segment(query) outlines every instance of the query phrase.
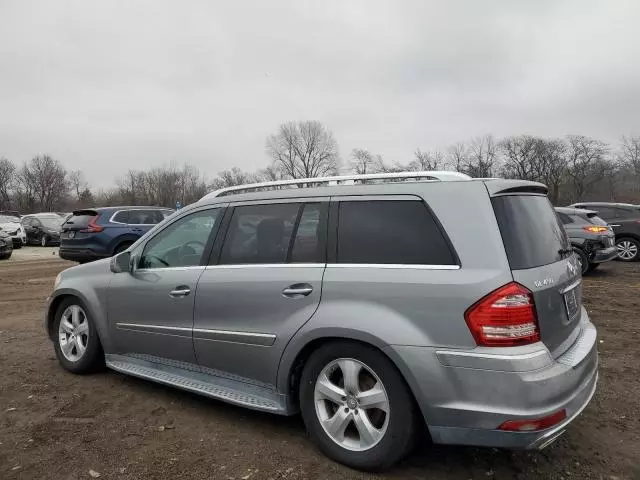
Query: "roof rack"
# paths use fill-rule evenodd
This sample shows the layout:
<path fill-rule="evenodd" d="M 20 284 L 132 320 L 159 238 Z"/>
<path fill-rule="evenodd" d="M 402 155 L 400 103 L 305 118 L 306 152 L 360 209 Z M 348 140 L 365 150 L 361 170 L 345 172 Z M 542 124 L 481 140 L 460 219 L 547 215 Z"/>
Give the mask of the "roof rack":
<path fill-rule="evenodd" d="M 234 193 L 244 193 L 267 190 L 276 190 L 293 186 L 300 187 L 307 187 L 330 186 L 364 184 L 370 182 L 381 181 L 381 183 L 413 180 L 436 181 L 451 181 L 470 180 L 471 177 L 462 173 L 450 171 L 422 171 L 418 172 L 405 172 L 350 175 L 271 181 L 227 187 L 211 192 L 204 196 L 201 200 L 223 196 Z"/>

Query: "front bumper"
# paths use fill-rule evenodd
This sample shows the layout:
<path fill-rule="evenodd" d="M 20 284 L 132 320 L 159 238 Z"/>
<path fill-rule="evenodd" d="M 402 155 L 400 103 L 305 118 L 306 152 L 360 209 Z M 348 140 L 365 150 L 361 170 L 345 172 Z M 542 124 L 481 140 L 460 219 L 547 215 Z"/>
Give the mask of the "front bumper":
<path fill-rule="evenodd" d="M 26 236 L 14 235 L 15 236 L 11 236 L 14 248 L 19 248 L 25 245 L 26 245 Z"/>
<path fill-rule="evenodd" d="M 577 327 L 580 331 L 573 345 L 555 360 L 542 342 L 527 346 L 501 349 L 478 347 L 472 350 L 435 349 L 424 347 L 391 346 L 407 367 L 409 374 L 405 373 L 423 413 L 434 443 L 466 445 L 516 449 L 541 449 L 554 441 L 589 403 L 596 389 L 598 360 L 595 328 L 583 308 L 580 323 Z M 507 421 L 543 418 L 564 409 L 567 419 L 547 429 L 527 432 L 502 431 L 497 427 Z"/>
<path fill-rule="evenodd" d="M 605 249 L 595 250 L 593 257 L 590 261 L 592 263 L 601 263 L 610 261 L 616 259 L 618 254 L 616 245 Z"/>

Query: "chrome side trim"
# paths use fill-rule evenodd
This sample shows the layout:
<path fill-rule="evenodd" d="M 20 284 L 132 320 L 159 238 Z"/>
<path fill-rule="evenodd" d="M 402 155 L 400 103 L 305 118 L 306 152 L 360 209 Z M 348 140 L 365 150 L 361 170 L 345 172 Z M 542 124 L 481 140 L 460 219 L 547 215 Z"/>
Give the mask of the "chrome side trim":
<path fill-rule="evenodd" d="M 168 267 L 152 268 L 136 269 L 134 273 L 149 273 L 167 271 L 179 271 L 200 270 L 204 270 L 206 266 L 184 266 L 182 267 Z"/>
<path fill-rule="evenodd" d="M 192 328 L 184 327 L 163 326 L 147 324 L 137 324 L 119 322 L 115 324 L 118 329 L 137 331 L 147 333 L 192 337 Z"/>
<path fill-rule="evenodd" d="M 238 264 L 210 265 L 206 266 L 205 270 L 214 269 L 235 269 L 258 268 L 324 268 L 326 264 L 322 263 L 275 263 L 273 264 Z"/>
<path fill-rule="evenodd" d="M 327 268 L 363 268 L 386 269 L 399 269 L 422 270 L 460 270 L 460 265 L 430 265 L 416 264 L 412 265 L 406 264 L 363 264 L 341 263 L 334 263 L 330 264 L 327 264 Z"/>
<path fill-rule="evenodd" d="M 275 343 L 276 335 L 263 333 L 222 330 L 204 329 L 194 328 L 193 331 L 194 339 L 212 341 L 221 341 L 233 343 L 240 343 L 259 346 L 271 346 Z"/>
<path fill-rule="evenodd" d="M 578 278 L 577 280 L 573 282 L 569 285 L 565 287 L 560 290 L 560 294 L 563 294 L 571 290 L 576 287 L 582 282 L 582 278 Z"/>
<path fill-rule="evenodd" d="M 505 371 L 520 372 L 536 370 L 552 364 L 553 360 L 547 349 L 512 355 L 483 353 L 468 351 L 436 350 L 436 356 L 441 364 L 448 367 L 471 368 L 494 371 Z"/>

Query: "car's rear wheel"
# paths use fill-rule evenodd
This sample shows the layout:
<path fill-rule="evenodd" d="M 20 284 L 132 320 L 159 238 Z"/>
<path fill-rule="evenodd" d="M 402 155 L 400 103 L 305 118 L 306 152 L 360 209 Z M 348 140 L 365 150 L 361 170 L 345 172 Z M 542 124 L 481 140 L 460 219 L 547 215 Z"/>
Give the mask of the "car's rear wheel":
<path fill-rule="evenodd" d="M 134 242 L 126 242 L 119 244 L 114 250 L 114 255 L 121 253 L 129 248 L 133 243 Z"/>
<path fill-rule="evenodd" d="M 8 252 L 10 253 L 7 253 L 0 255 L 0 260 L 7 260 L 11 257 L 12 253 L 13 252 Z"/>
<path fill-rule="evenodd" d="M 53 327 L 55 335 L 54 347 L 58 360 L 65 369 L 74 373 L 82 374 L 96 370 L 104 365 L 104 356 L 98 335 L 96 327 L 82 302 L 75 298 L 70 298 L 63 301 L 57 311 Z"/>
<path fill-rule="evenodd" d="M 419 423 L 414 400 L 404 380 L 389 359 L 376 349 L 355 342 L 335 342 L 325 345 L 313 353 L 305 364 L 300 382 L 300 404 L 303 418 L 310 436 L 327 456 L 350 467 L 367 470 L 376 470 L 388 467 L 397 462 L 410 451 Z"/>
<path fill-rule="evenodd" d="M 44 235 L 41 237 L 40 244 L 42 247 L 46 247 L 48 244 L 49 243 L 47 235 Z"/>
<path fill-rule="evenodd" d="M 618 254 L 618 259 L 622 261 L 628 262 L 632 262 L 640 260 L 640 242 L 633 238 L 627 237 L 624 237 L 617 239 L 616 243 Z"/>
<path fill-rule="evenodd" d="M 582 275 L 586 274 L 589 269 L 589 262 L 588 258 L 586 254 L 582 249 L 575 247 L 573 249 L 578 259 L 578 263 L 580 266 Z"/>

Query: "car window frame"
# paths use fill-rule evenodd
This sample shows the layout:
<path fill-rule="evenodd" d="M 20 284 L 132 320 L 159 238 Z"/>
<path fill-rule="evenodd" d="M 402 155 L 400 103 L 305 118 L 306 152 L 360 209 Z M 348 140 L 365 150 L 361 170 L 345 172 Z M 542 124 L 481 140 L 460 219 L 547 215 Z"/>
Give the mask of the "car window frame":
<path fill-rule="evenodd" d="M 339 268 L 351 268 L 355 267 L 420 269 L 429 270 L 458 270 L 462 268 L 462 264 L 457 252 L 449 236 L 443 226 L 438 217 L 428 203 L 425 198 L 418 195 L 404 194 L 379 194 L 375 195 L 354 195 L 332 196 L 329 213 L 327 259 L 327 266 Z M 374 263 L 338 263 L 338 242 L 339 208 L 341 202 L 347 202 L 349 201 L 419 201 L 425 208 L 427 212 L 432 218 L 437 228 L 444 240 L 451 254 L 453 262 L 451 265 L 421 264 L 396 264 Z"/>
<path fill-rule="evenodd" d="M 162 212 L 168 209 L 152 208 L 131 208 L 129 209 L 120 209 L 114 212 L 109 219 L 109 223 L 112 223 L 117 225 L 136 226 L 147 226 L 145 227 L 154 226 L 163 222 L 166 218 Z M 140 223 L 121 222 L 114 220 L 115 216 L 123 212 L 127 212 L 129 217 L 131 211 L 153 212 L 158 213 L 162 218 L 160 221 L 154 224 L 144 223 L 140 224 Z"/>
<path fill-rule="evenodd" d="M 328 230 L 330 215 L 330 196 L 312 197 L 305 196 L 277 199 L 267 199 L 248 201 L 241 201 L 229 203 L 207 265 L 212 268 L 249 268 L 254 267 L 258 268 L 267 267 L 298 267 L 326 265 L 328 257 Z M 295 242 L 295 237 L 304 208 L 308 204 L 321 203 L 326 205 L 324 213 L 324 222 L 320 223 L 319 239 L 321 246 L 322 257 L 320 262 L 289 262 L 291 254 L 291 247 L 288 252 L 284 263 L 262 263 L 224 264 L 220 263 L 223 247 L 228 235 L 232 217 L 236 208 L 246 206 L 257 206 L 279 204 L 300 204 L 293 227 L 290 248 Z"/>
<path fill-rule="evenodd" d="M 153 227 L 147 234 L 142 237 L 132 251 L 132 255 L 136 255 L 136 266 L 139 267 L 145 249 L 148 243 L 159 235 L 172 225 L 177 222 L 186 217 L 201 211 L 219 209 L 220 214 L 217 231 L 210 232 L 202 255 L 200 259 L 199 265 L 191 266 L 148 268 L 136 268 L 136 272 L 156 272 L 168 270 L 176 271 L 180 270 L 203 269 L 207 266 L 207 262 L 211 255 L 214 246 L 222 231 L 225 224 L 225 220 L 228 216 L 228 203 L 221 203 L 217 204 L 210 204 L 180 212 L 180 215 L 165 223 L 164 221 L 158 224 L 151 226 Z"/>

